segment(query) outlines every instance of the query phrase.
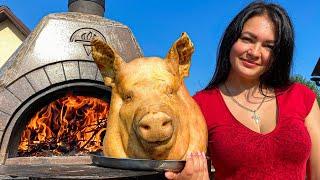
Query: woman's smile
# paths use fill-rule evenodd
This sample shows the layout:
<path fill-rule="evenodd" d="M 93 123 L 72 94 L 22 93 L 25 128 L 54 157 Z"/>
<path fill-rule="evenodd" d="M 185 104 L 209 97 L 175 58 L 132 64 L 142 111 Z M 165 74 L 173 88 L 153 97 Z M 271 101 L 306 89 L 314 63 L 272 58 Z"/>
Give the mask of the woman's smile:
<path fill-rule="evenodd" d="M 249 60 L 241 58 L 240 59 L 241 61 L 243 66 L 247 67 L 245 68 L 251 68 L 249 69 L 254 68 L 260 66 L 261 66 L 261 65 L 257 63 L 253 60 Z"/>

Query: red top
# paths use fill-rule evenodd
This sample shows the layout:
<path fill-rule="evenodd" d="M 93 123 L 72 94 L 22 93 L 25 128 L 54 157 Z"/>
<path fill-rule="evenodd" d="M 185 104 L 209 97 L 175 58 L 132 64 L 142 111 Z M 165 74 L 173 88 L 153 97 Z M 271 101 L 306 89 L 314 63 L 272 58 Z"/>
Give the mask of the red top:
<path fill-rule="evenodd" d="M 316 97 L 315 93 L 305 86 L 298 83 L 294 83 L 287 89 L 283 91 L 276 90 L 277 112 L 277 123 L 276 127 L 272 132 L 265 134 L 258 133 L 251 130 L 236 120 L 227 107 L 218 88 L 199 92 L 193 97 L 200 107 L 205 118 L 208 128 L 208 138 L 209 142 L 208 146 L 213 165 L 216 171 L 215 175 L 215 179 L 284 179 L 304 180 L 306 175 L 306 164 L 310 156 L 311 148 L 311 139 L 305 126 L 304 121 L 311 109 Z"/>

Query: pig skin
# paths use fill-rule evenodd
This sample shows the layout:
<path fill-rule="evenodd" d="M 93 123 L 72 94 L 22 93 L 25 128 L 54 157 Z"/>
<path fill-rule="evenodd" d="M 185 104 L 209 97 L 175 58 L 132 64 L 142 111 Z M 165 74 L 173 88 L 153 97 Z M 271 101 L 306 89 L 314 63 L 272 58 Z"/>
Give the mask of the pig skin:
<path fill-rule="evenodd" d="M 194 50 L 193 44 L 186 33 L 182 33 L 181 37 L 175 42 L 164 59 L 156 57 L 147 57 L 137 58 L 127 63 L 123 60 L 116 51 L 105 42 L 96 38 L 92 40 L 92 55 L 104 79 L 106 86 L 112 87 L 112 95 L 105 139 L 103 145 L 103 151 L 105 156 L 119 158 L 130 158 L 178 160 L 185 159 L 188 153 L 197 151 L 206 152 L 207 148 L 207 139 L 208 133 L 204 118 L 198 106 L 188 92 L 183 80 L 188 75 L 191 61 L 191 57 Z"/>

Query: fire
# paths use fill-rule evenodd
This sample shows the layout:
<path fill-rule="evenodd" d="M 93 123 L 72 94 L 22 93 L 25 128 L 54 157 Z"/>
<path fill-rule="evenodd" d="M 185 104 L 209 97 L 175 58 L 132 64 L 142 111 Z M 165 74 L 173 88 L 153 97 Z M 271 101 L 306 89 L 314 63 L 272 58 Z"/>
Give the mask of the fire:
<path fill-rule="evenodd" d="M 91 152 L 102 151 L 102 143 L 105 132 L 109 107 L 108 103 L 102 100 L 96 98 L 83 96 L 77 96 L 71 94 L 57 100 L 44 107 L 34 115 L 24 130 L 21 137 L 18 149 L 18 156 L 44 156 L 70 154 L 81 154 Z"/>

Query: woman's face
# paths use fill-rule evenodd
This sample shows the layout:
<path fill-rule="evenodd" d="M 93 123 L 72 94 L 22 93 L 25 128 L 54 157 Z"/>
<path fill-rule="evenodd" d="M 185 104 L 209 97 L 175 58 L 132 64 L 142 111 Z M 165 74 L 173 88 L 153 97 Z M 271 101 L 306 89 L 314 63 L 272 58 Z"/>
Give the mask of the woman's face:
<path fill-rule="evenodd" d="M 258 80 L 261 74 L 263 74 L 267 68 L 268 64 L 272 61 L 272 50 L 274 46 L 275 42 L 275 28 L 273 23 L 267 16 L 264 15 L 260 16 L 255 16 L 247 20 L 244 25 L 243 29 L 239 38 L 233 45 L 230 52 L 230 57 L 231 69 L 230 73 L 235 76 L 244 78 L 250 80 Z"/>

